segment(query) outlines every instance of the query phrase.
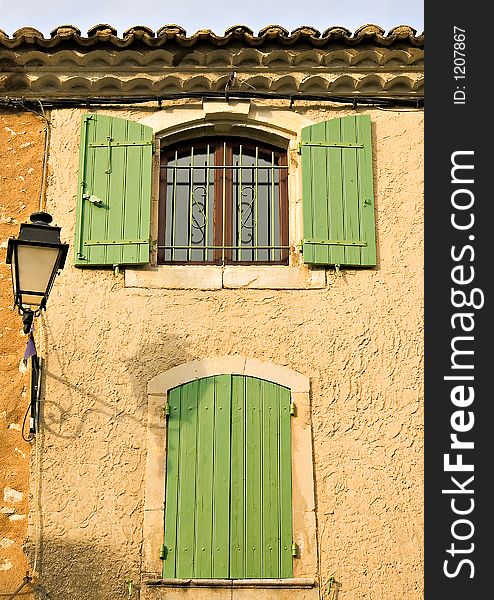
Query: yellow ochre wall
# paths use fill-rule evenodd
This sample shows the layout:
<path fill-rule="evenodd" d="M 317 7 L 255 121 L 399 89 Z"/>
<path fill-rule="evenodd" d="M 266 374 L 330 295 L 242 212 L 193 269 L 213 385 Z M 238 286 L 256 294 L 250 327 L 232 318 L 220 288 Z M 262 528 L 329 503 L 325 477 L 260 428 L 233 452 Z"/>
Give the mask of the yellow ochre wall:
<path fill-rule="evenodd" d="M 309 377 L 319 564 L 315 577 L 320 583 L 319 595 L 331 600 L 419 600 L 423 597 L 422 428 L 423 281 L 423 113 L 418 110 L 358 109 L 372 118 L 378 263 L 374 269 L 344 269 L 339 276 L 332 268 L 322 275 L 323 286 L 312 289 L 171 289 L 152 283 L 158 272 L 148 270 L 141 280 L 137 268 L 115 275 L 112 270 L 73 268 L 73 253 L 80 117 L 85 111 L 69 108 L 52 110 L 47 209 L 62 228 L 62 238 L 71 244 L 67 265 L 56 282 L 46 312 L 42 317 L 40 347 L 45 360 L 42 433 L 38 437 L 39 464 L 31 467 L 42 479 L 39 511 L 31 507 L 28 545 L 31 562 L 37 540 L 43 552 L 38 564 L 39 582 L 52 600 L 73 598 L 111 600 L 128 597 L 127 579 L 135 582 L 131 598 L 139 597 L 146 457 L 147 383 L 159 373 L 191 361 L 222 356 L 241 356 L 288 367 Z M 350 109 L 302 102 L 291 109 L 294 121 L 309 123 L 352 114 Z M 16 370 L 24 342 L 17 332 L 21 324 L 9 317 L 18 351 L 9 344 L 18 400 L 11 399 L 13 407 L 21 400 L 22 379 Z M 290 152 L 291 173 L 290 200 L 294 217 L 300 214 L 301 194 L 297 152 Z M 240 590 L 227 598 L 287 599 L 308 597 L 303 592 Z M 259 120 L 276 121 L 276 111 L 288 111 L 288 102 L 269 103 L 251 101 Z M 104 109 L 104 113 L 149 123 L 157 109 Z M 224 598 L 223 592 L 210 589 L 191 594 L 182 590 L 166 598 Z M 191 121 L 203 114 L 199 103 L 190 102 L 186 109 Z M 6 426 L 21 419 L 26 401 Z M 150 595 L 142 583 L 141 599 L 166 597 Z M 41 128 L 38 124 L 37 144 L 42 145 Z M 333 576 L 335 581 L 326 594 L 326 583 Z M 172 110 L 167 124 L 176 127 Z M 35 528 L 40 509 L 42 527 Z M 18 446 L 27 456 L 30 448 Z M 14 235 L 17 224 L 6 232 Z M 166 130 L 166 109 L 162 118 Z"/>
<path fill-rule="evenodd" d="M 0 348 L 0 570 L 0 595 L 11 593 L 21 585 L 29 567 L 22 549 L 27 530 L 29 503 L 29 461 L 31 445 L 22 439 L 21 431 L 23 420 L 29 401 L 29 373 L 21 374 L 18 369 L 26 344 L 26 338 L 22 332 L 22 320 L 12 309 L 13 304 L 10 268 L 4 263 L 8 238 L 17 236 L 20 223 L 28 221 L 29 215 L 38 209 L 42 175 L 42 162 L 44 142 L 44 124 L 41 118 L 28 112 L 0 110 L 0 116 Z"/>

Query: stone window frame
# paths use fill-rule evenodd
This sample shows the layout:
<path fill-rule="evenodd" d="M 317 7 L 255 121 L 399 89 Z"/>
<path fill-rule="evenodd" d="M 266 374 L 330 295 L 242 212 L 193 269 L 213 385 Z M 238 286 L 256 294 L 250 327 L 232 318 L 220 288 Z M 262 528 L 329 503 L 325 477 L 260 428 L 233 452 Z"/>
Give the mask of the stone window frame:
<path fill-rule="evenodd" d="M 141 573 L 144 581 L 152 585 L 189 586 L 191 582 L 195 585 L 225 585 L 225 580 L 162 580 L 162 562 L 159 555 L 164 538 L 164 516 L 166 461 L 166 418 L 164 410 L 169 390 L 185 383 L 206 377 L 224 374 L 251 376 L 270 381 L 289 388 L 296 408 L 295 415 L 291 417 L 292 451 L 292 500 L 293 540 L 297 547 L 297 556 L 294 560 L 293 579 L 281 580 L 234 580 L 236 585 L 258 585 L 262 587 L 314 587 L 317 580 L 318 568 L 312 440 L 310 413 L 310 382 L 308 377 L 287 367 L 239 356 L 226 356 L 197 360 L 179 365 L 155 376 L 148 382 L 147 431 L 147 456 L 146 461 L 142 561 Z"/>
<path fill-rule="evenodd" d="M 131 288 L 172 289 L 200 289 L 204 290 L 229 289 L 322 289 L 326 287 L 326 267 L 310 267 L 303 263 L 299 247 L 303 234 L 302 224 L 301 177 L 300 158 L 298 151 L 301 128 L 314 123 L 304 116 L 289 110 L 256 104 L 250 100 L 205 100 L 189 103 L 163 109 L 137 122 L 150 126 L 154 132 L 157 146 L 154 161 L 151 240 L 158 240 L 160 172 L 160 150 L 165 145 L 206 136 L 237 137 L 252 137 L 259 141 L 286 148 L 288 165 L 289 243 L 289 265 L 166 265 L 158 265 L 156 247 L 152 250 L 150 264 L 144 267 L 126 267 L 125 272 L 125 286 Z"/>

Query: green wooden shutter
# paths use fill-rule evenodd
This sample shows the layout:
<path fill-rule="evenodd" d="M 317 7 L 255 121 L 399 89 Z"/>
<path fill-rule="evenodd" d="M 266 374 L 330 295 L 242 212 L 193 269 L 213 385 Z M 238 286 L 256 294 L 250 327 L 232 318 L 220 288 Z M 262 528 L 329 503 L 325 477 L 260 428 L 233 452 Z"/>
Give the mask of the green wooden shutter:
<path fill-rule="evenodd" d="M 357 115 L 325 121 L 302 129 L 301 142 L 304 228 L 303 253 L 304 262 L 310 264 L 375 266 L 376 262 L 375 228 L 372 163 L 371 124 L 368 115 Z"/>
<path fill-rule="evenodd" d="M 140 264 L 149 262 L 150 236 L 151 188 L 152 154 L 153 150 L 152 129 L 136 122 L 108 116 L 87 114 L 82 117 L 81 132 L 79 174 L 75 245 L 75 266 L 88 266 Z"/>
<path fill-rule="evenodd" d="M 170 578 L 284 578 L 293 576 L 291 547 L 292 543 L 290 398 L 289 389 L 259 379 L 241 376 L 221 375 L 185 384 L 169 392 L 169 413 L 165 513 L 165 555 L 163 577 Z"/>
<path fill-rule="evenodd" d="M 231 552 L 230 573 L 231 579 L 244 578 L 293 578 L 292 555 L 291 551 L 292 541 L 291 448 L 290 423 L 290 392 L 287 388 L 259 379 L 249 377 L 233 376 L 231 441 L 232 475 L 230 523 Z"/>

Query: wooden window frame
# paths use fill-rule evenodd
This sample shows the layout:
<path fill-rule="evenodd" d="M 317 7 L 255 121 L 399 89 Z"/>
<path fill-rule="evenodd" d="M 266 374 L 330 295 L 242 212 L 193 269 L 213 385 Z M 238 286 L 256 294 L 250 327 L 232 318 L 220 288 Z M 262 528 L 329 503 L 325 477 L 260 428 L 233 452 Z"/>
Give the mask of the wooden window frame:
<path fill-rule="evenodd" d="M 262 142 L 227 136 L 202 138 L 197 144 L 189 141 L 176 143 L 161 150 L 160 157 L 157 257 L 157 265 L 276 265 L 281 266 L 289 264 L 289 214 L 288 191 L 288 171 L 287 150 Z M 209 143 L 213 149 L 214 167 L 227 166 L 223 169 L 214 168 L 213 221 L 213 245 L 219 246 L 213 250 L 213 259 L 201 261 L 187 260 L 165 260 L 167 210 L 167 167 L 169 159 L 175 156 L 175 151 L 203 148 Z M 233 260 L 233 249 L 221 247 L 233 245 L 233 169 L 229 168 L 233 160 L 233 148 L 240 143 L 244 149 L 258 148 L 263 151 L 272 152 L 279 175 L 278 188 L 278 197 L 275 209 L 279 217 L 279 244 L 281 248 L 279 260 Z M 223 205 L 226 209 L 223 220 Z M 225 197 L 223 198 L 223 185 L 225 189 Z M 245 250 L 250 249 L 246 245 Z"/>

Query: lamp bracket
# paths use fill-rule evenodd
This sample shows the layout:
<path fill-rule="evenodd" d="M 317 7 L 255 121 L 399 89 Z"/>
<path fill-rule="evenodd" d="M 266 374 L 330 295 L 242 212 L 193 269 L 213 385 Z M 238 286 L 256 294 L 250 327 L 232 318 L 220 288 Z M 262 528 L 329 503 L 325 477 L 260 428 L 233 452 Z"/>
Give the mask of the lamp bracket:
<path fill-rule="evenodd" d="M 32 325 L 35 314 L 31 309 L 22 309 L 21 315 L 22 313 L 23 330 L 25 334 L 29 334 L 31 330 Z"/>

